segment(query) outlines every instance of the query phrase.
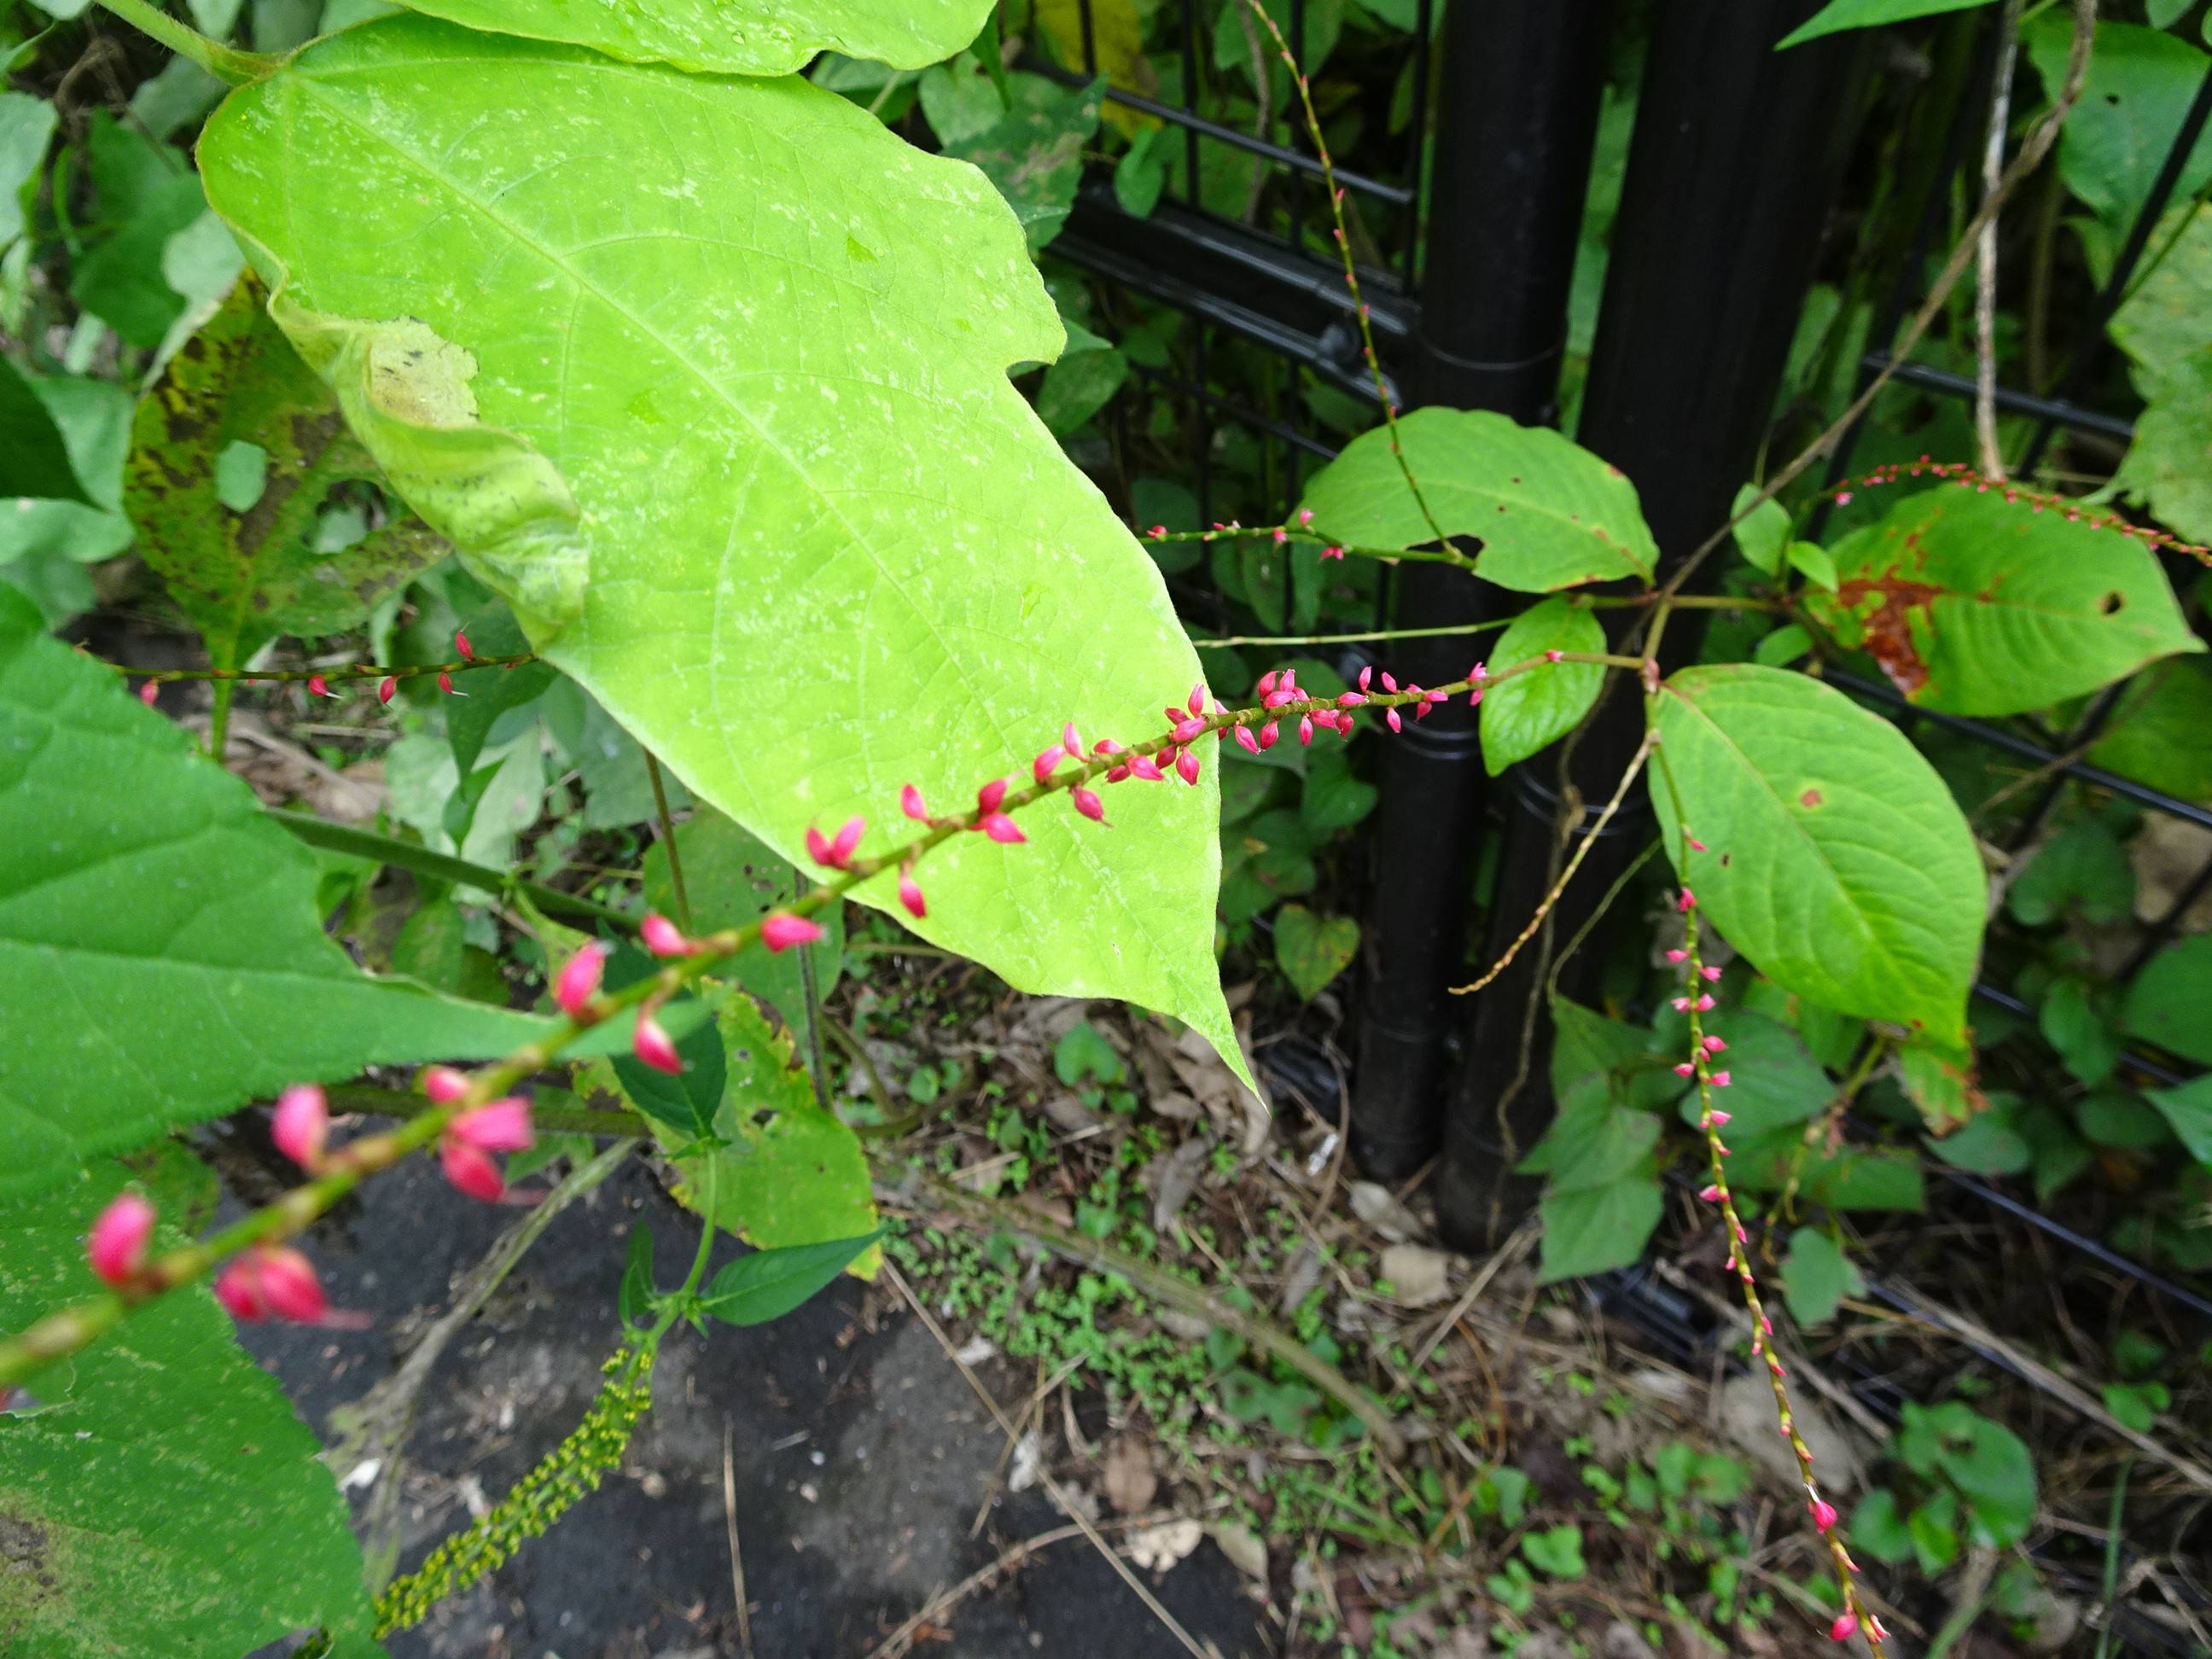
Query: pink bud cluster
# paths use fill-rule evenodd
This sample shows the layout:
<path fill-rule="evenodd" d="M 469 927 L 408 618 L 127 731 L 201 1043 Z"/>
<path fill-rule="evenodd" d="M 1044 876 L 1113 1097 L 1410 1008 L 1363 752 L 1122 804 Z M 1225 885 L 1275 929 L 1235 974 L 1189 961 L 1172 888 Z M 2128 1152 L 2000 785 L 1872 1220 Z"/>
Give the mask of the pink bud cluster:
<path fill-rule="evenodd" d="M 2212 556 L 2212 547 L 2186 543 L 2159 527 L 2134 525 L 2116 513 L 2100 514 L 2085 508 L 2078 500 L 2024 488 L 2012 480 L 1985 477 L 1968 464 L 1937 462 L 1923 453 L 1915 461 L 1882 465 L 1862 478 L 1836 488 L 1830 493 L 1838 506 L 1849 505 L 1856 489 L 1879 487 L 1909 478 L 1934 477 L 1979 494 L 1998 493 L 2006 502 L 2027 502 L 2033 514 L 2049 511 L 2070 521 L 2130 536 L 2154 548 L 2165 547 L 2203 561 Z"/>
<path fill-rule="evenodd" d="M 1673 1000 L 1673 1008 L 1689 1016 L 1690 1054 L 1673 1068 L 1678 1075 L 1696 1080 L 1700 1108 L 1698 1121 L 1707 1145 L 1710 1179 L 1699 1194 L 1700 1200 L 1718 1207 L 1728 1232 L 1728 1266 L 1736 1276 L 1753 1323 L 1752 1352 L 1766 1364 L 1776 1402 L 1779 1428 L 1797 1461 L 1811 1520 L 1831 1552 L 1845 1605 L 1827 1632 L 1833 1641 L 1847 1641 L 1864 1626 L 1879 1651 L 1887 1633 L 1871 1613 L 1862 1619 L 1853 1562 L 1837 1529 L 1838 1510 L 1819 1491 L 1813 1474 L 1813 1454 L 1796 1428 L 1785 1384 L 1786 1370 L 1773 1346 L 1773 1322 L 1765 1311 L 1749 1257 L 1747 1233 L 1735 1207 L 1725 1170 L 1731 1150 L 1720 1137 L 1732 1115 L 1714 1104 L 1714 1091 L 1731 1085 L 1731 1073 L 1713 1063 L 1729 1046 L 1720 1036 L 1705 1030 L 1701 1016 L 1716 1007 L 1714 997 L 1701 988 L 1723 978 L 1721 969 L 1700 962 L 1696 894 L 1686 884 L 1679 891 L 1674 907 L 1685 919 L 1685 945 L 1665 951 L 1667 963 L 1683 970 L 1688 992 Z M 1699 854 L 1710 850 L 1685 830 L 1685 844 Z"/>

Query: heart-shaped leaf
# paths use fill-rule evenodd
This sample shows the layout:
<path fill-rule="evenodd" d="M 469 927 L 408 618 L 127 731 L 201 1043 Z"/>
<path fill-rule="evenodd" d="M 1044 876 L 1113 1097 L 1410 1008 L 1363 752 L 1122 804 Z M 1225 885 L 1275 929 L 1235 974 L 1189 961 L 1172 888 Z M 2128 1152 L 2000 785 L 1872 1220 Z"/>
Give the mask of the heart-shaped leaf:
<path fill-rule="evenodd" d="M 1018 770 L 1072 717 L 1086 739 L 1158 732 L 1160 704 L 1200 677 L 1155 567 L 1005 378 L 1010 363 L 1054 357 L 1064 334 L 1010 211 L 972 167 L 914 151 L 844 99 L 799 81 L 708 80 L 403 15 L 343 31 L 225 100 L 199 148 L 210 199 L 288 288 L 281 316 L 400 491 L 514 604 L 536 643 L 702 796 L 798 863 L 808 825 L 865 812 L 876 824 L 862 851 L 895 844 L 900 786 L 915 781 L 937 811 L 960 808 L 982 781 Z M 1109 792 L 1109 830 L 1054 803 L 1024 816 L 1027 846 L 963 836 L 921 867 L 930 913 L 915 931 L 983 961 L 1019 989 L 1117 997 L 1181 1015 L 1242 1069 L 1212 959 L 1216 781 L 1210 763 L 1199 788 L 1133 782 Z M 859 891 L 881 908 L 896 902 L 889 873 Z"/>
<path fill-rule="evenodd" d="M 1447 536 L 1479 538 L 1478 573 L 1496 584 L 1518 591 L 1545 592 L 1615 578 L 1651 576 L 1657 554 L 1633 486 L 1620 471 L 1550 428 L 1522 427 L 1497 412 L 1430 407 L 1403 416 L 1396 422 L 1404 454 L 1437 526 Z M 1313 513 L 1316 531 L 1340 542 L 1408 550 L 1435 539 L 1393 452 L 1387 428 L 1359 435 L 1311 480 L 1303 505 Z"/>
<path fill-rule="evenodd" d="M 1674 866 L 1727 939 L 1781 986 L 1845 1012 L 1896 1022 L 1948 1044 L 1960 1042 L 1986 904 L 1986 878 L 1970 831 L 1942 781 L 1896 727 L 1805 675 L 1741 664 L 1687 668 L 1669 678 L 1650 702 L 1658 744 L 1648 785 Z"/>
<path fill-rule="evenodd" d="M 1276 960 L 1303 1000 L 1311 1000 L 1352 961 L 1358 951 L 1360 933 L 1358 922 L 1348 917 L 1322 917 L 1300 905 L 1290 904 L 1279 909 L 1274 921 Z"/>
<path fill-rule="evenodd" d="M 1486 693 L 1479 720 L 1484 763 L 1491 776 L 1538 751 L 1573 729 L 1587 713 L 1602 686 L 1605 671 L 1601 665 L 1563 662 L 1536 667 L 1499 683 Z M 1606 648 L 1603 630 L 1592 611 L 1556 595 L 1531 607 L 1516 617 L 1500 637 L 1490 659 L 1502 665 L 1533 659 L 1551 650 L 1601 653 Z"/>
<path fill-rule="evenodd" d="M 1846 537 L 1833 550 L 1838 581 L 1832 593 L 1808 589 L 1807 606 L 1845 646 L 1867 650 L 1901 691 L 1919 706 L 1959 714 L 1992 715 L 2025 712 L 2087 693 L 2160 657 L 2206 648 L 2191 631 L 2152 550 L 2133 537 L 1973 487 L 1948 486 L 1905 496 L 1881 520 Z"/>

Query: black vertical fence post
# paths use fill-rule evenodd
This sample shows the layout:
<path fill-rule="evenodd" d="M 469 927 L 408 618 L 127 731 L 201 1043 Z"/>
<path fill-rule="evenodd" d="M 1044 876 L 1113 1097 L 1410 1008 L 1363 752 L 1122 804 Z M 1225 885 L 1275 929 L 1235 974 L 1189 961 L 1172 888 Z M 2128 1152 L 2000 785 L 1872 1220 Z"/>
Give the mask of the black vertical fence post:
<path fill-rule="evenodd" d="M 1551 419 L 1565 339 L 1565 310 L 1595 131 L 1611 0 L 1504 4 L 1455 0 L 1446 13 L 1419 335 L 1407 374 L 1411 402 L 1499 410 L 1528 423 Z M 1368 1173 L 1387 1179 L 1410 1174 L 1435 1152 L 1442 1109 L 1448 1022 L 1459 1018 L 1445 987 L 1462 958 L 1465 902 L 1485 791 L 1474 720 L 1460 707 L 1407 727 L 1386 750 L 1373 848 L 1376 872 L 1364 931 L 1364 990 L 1351 1128 L 1353 1153 Z M 1437 626 L 1487 619 L 1500 592 L 1445 566 L 1419 562 L 1397 573 L 1395 610 L 1399 626 Z M 1405 641 L 1383 654 L 1401 678 L 1431 683 L 1459 678 L 1479 647 L 1470 640 Z"/>
<path fill-rule="evenodd" d="M 1721 525 L 1757 456 L 1849 143 L 1845 111 L 1862 46 L 1849 34 L 1776 53 L 1772 45 L 1815 9 L 1814 0 L 1674 0 L 1651 11 L 1652 30 L 1577 440 L 1626 471 L 1637 486 L 1665 568 Z M 1441 1230 L 1462 1249 L 1493 1248 L 1534 1203 L 1535 1184 L 1512 1170 L 1551 1120 L 1546 952 L 1533 945 L 1481 995 L 1446 1121 L 1436 1193 Z M 1557 749 L 1513 770 L 1486 956 L 1493 960 L 1522 929 L 1551 884 L 1559 854 Z M 1588 823 L 1614 787 L 1643 736 L 1640 688 L 1620 676 L 1576 743 L 1566 769 Z M 1550 941 L 1564 948 L 1653 833 L 1648 811 L 1626 812 L 1594 848 L 1551 921 Z M 1584 997 L 1601 952 L 1586 945 L 1559 980 L 1563 994 Z M 1668 631 L 1668 646 L 1680 650 L 1694 638 L 1686 617 Z"/>

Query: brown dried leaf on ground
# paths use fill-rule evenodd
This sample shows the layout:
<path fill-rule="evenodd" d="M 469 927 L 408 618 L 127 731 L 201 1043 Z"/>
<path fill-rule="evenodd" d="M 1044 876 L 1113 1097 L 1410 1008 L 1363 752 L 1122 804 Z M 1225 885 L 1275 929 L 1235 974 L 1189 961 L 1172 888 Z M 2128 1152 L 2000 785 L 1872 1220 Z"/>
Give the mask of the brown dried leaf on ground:
<path fill-rule="evenodd" d="M 1102 1483 L 1106 1501 L 1116 1513 L 1127 1515 L 1142 1512 L 1152 1505 L 1159 1486 L 1149 1444 L 1135 1436 L 1118 1437 L 1109 1448 L 1102 1465 Z"/>

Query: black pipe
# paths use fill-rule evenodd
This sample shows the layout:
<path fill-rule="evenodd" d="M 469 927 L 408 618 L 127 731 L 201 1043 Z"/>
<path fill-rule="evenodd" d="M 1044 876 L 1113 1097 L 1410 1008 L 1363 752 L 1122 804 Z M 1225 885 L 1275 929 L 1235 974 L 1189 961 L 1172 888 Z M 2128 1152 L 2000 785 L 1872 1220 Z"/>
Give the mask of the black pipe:
<path fill-rule="evenodd" d="M 1637 485 L 1665 568 L 1721 525 L 1757 457 L 1850 140 L 1845 112 L 1863 46 L 1845 34 L 1776 53 L 1772 44 L 1815 9 L 1815 0 L 1678 0 L 1656 9 L 1577 440 L 1623 470 Z M 1441 1229 L 1461 1248 L 1494 1247 L 1534 1202 L 1535 1185 L 1511 1170 L 1549 1123 L 1547 951 L 1533 945 L 1479 998 L 1474 1025 L 1451 1101 L 1435 1191 Z M 1518 768 L 1484 954 L 1493 961 L 1533 916 L 1565 849 L 1555 827 L 1561 781 L 1579 799 L 1586 824 L 1613 791 L 1643 737 L 1638 686 L 1618 675 L 1609 694 L 1567 750 L 1548 751 Z M 1626 813 L 1595 846 L 1552 916 L 1549 938 L 1559 947 L 1576 935 L 1651 836 L 1648 816 Z M 1585 1000 L 1603 952 L 1585 945 L 1559 976 L 1562 994 Z M 1668 630 L 1668 658 L 1694 644 L 1687 616 Z M 1641 613 L 1611 611 L 1618 637 Z"/>
<path fill-rule="evenodd" d="M 1526 423 L 1551 419 L 1566 334 L 1565 312 L 1601 92 L 1610 0 L 1575 5 L 1455 3 L 1447 13 L 1419 332 L 1407 372 L 1413 402 L 1500 410 Z M 1448 708 L 1406 729 L 1385 750 L 1365 927 L 1358 1069 L 1351 1112 L 1352 1150 L 1369 1174 L 1390 1180 L 1412 1173 L 1434 1152 L 1441 1113 L 1447 1024 L 1459 1018 L 1445 988 L 1462 961 L 1466 902 L 1485 790 L 1474 720 L 1464 708 Z M 1398 572 L 1394 610 L 1403 627 L 1482 621 L 1508 596 L 1449 567 L 1419 562 Z M 1383 657 L 1402 678 L 1430 683 L 1459 678 L 1472 659 L 1468 641 L 1402 641 Z"/>

